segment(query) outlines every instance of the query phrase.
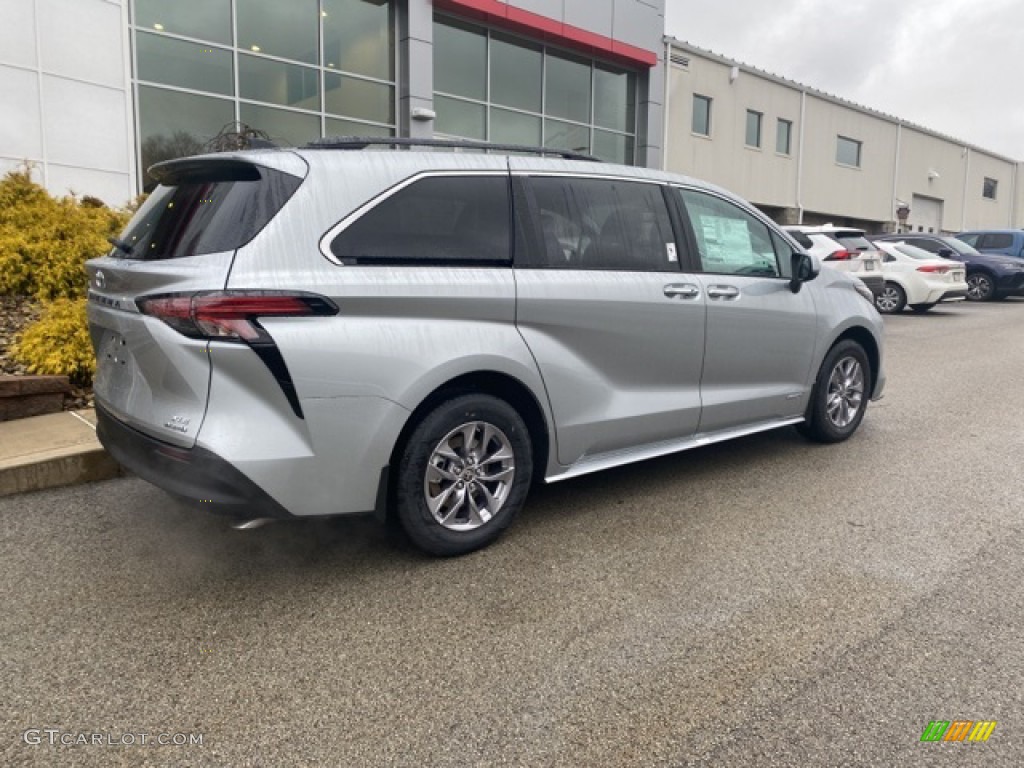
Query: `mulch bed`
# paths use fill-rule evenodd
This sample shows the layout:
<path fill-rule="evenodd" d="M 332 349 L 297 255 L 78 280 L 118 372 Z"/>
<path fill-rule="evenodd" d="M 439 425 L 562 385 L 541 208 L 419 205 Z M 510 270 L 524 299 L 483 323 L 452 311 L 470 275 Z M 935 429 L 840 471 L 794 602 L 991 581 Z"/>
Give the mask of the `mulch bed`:
<path fill-rule="evenodd" d="M 34 300 L 24 297 L 0 295 L 0 374 L 29 374 L 25 366 L 15 361 L 10 355 L 10 350 L 16 336 L 40 315 L 41 308 Z M 67 410 L 79 409 L 93 406 L 93 396 L 91 387 L 87 388 L 73 388 L 71 396 L 65 398 L 64 407 Z"/>

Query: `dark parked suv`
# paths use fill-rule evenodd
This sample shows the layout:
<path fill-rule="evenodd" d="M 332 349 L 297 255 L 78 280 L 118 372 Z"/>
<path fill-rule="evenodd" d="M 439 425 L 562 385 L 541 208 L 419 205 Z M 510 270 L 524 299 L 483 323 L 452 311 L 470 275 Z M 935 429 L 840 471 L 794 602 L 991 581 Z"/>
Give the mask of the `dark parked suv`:
<path fill-rule="evenodd" d="M 956 238 L 975 248 L 980 252 L 998 254 L 1018 258 L 1024 258 L 1024 230 L 1018 229 L 1000 229 L 996 230 L 984 230 L 968 231 L 957 234 Z"/>
<path fill-rule="evenodd" d="M 983 253 L 957 238 L 934 235 L 909 233 L 873 236 L 872 240 L 905 242 L 936 254 L 941 257 L 965 263 L 968 288 L 967 299 L 973 301 L 997 300 L 1009 296 L 1024 295 L 1024 260 L 1012 258 L 1001 254 Z"/>

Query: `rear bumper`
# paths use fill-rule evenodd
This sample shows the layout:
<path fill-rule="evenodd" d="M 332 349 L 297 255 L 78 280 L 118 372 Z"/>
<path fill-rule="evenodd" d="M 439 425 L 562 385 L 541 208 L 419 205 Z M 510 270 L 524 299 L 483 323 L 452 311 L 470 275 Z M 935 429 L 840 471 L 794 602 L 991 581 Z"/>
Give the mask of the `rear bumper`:
<path fill-rule="evenodd" d="M 232 465 L 212 452 L 200 447 L 185 449 L 155 439 L 136 430 L 114 417 L 97 404 L 97 436 L 104 447 L 118 463 L 143 479 L 176 496 L 197 502 L 212 512 L 242 517 L 292 518 L 292 514 Z"/>

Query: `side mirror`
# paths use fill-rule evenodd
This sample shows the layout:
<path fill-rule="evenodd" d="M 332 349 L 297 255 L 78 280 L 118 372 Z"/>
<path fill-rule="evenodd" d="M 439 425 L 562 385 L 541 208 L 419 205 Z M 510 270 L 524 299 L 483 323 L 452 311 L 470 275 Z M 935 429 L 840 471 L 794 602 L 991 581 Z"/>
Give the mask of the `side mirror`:
<path fill-rule="evenodd" d="M 791 271 L 792 277 L 789 285 L 790 289 L 794 294 L 800 291 L 803 283 L 814 279 L 818 276 L 819 271 L 812 257 L 808 253 L 792 253 L 791 260 Z"/>
<path fill-rule="evenodd" d="M 938 256 L 943 258 L 950 259 L 954 257 L 954 250 L 947 248 L 940 248 L 937 252 Z"/>

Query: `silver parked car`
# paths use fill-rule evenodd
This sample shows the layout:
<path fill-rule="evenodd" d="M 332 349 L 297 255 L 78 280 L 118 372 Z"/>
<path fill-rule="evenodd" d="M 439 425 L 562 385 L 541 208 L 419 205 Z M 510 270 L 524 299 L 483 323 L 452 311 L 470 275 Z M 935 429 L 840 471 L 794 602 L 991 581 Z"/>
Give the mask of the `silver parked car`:
<path fill-rule="evenodd" d="M 161 182 L 105 257 L 88 262 L 90 329 L 98 360 L 95 390 L 100 440 L 124 466 L 167 491 L 237 517 L 255 519 L 375 512 L 396 517 L 415 544 L 433 554 L 456 555 L 489 544 L 510 524 L 534 480 L 550 482 L 786 425 L 796 425 L 811 438 L 830 443 L 849 438 L 884 387 L 882 323 L 863 284 L 820 265 L 754 208 L 718 188 L 662 172 L 545 155 L 362 149 L 368 141 L 324 140 L 300 149 L 244 151 L 169 161 L 153 171 Z"/>

